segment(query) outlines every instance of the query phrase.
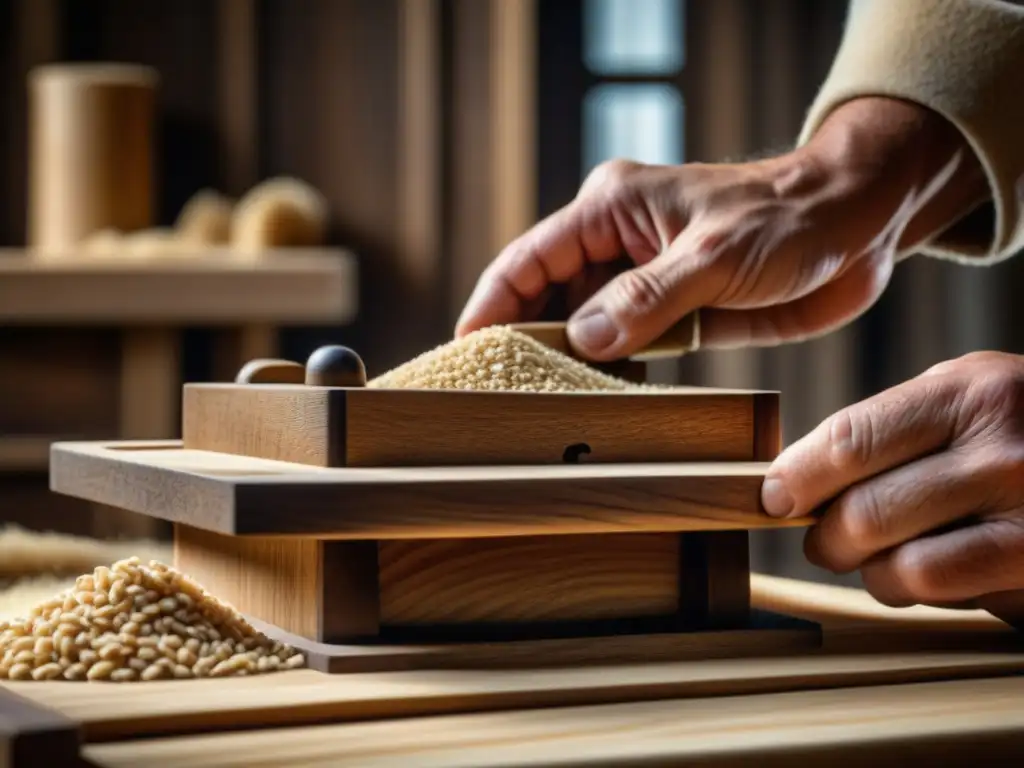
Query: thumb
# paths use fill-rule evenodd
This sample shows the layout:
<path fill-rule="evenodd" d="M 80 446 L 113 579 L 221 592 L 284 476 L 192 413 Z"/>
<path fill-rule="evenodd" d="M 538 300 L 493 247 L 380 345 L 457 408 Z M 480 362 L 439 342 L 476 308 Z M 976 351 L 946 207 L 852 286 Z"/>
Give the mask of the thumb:
<path fill-rule="evenodd" d="M 620 274 L 590 298 L 569 320 L 566 330 L 570 343 L 579 355 L 595 361 L 609 361 L 630 356 L 665 332 L 685 315 L 709 302 L 724 288 L 715 259 L 682 252 L 680 238 L 668 249 L 650 261 Z"/>

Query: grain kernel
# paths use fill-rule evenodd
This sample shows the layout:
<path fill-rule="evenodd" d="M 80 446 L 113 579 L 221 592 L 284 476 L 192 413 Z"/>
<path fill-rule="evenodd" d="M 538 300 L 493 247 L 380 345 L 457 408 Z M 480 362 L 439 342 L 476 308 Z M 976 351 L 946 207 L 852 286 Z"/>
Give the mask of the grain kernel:
<path fill-rule="evenodd" d="M 127 682 L 134 681 L 138 678 L 138 674 L 133 668 L 121 668 L 113 671 L 110 675 L 111 682 Z"/>
<path fill-rule="evenodd" d="M 87 675 L 87 680 L 101 680 L 109 678 L 110 674 L 114 671 L 115 667 L 114 663 L 110 661 L 98 661 L 89 668 Z"/>
<path fill-rule="evenodd" d="M 124 654 L 123 649 L 120 644 L 112 642 L 103 646 L 98 653 L 100 659 L 107 661 L 118 661 Z"/>
<path fill-rule="evenodd" d="M 37 680 L 52 680 L 60 677 L 63 673 L 62 667 L 57 663 L 51 662 L 38 667 L 32 671 L 32 679 Z"/>
<path fill-rule="evenodd" d="M 165 675 L 165 670 L 162 666 L 152 665 L 140 674 L 143 681 L 150 681 L 159 679 Z"/>
<path fill-rule="evenodd" d="M 75 681 L 84 679 L 87 671 L 85 665 L 79 663 L 75 663 L 64 669 L 64 678 L 67 680 Z"/>

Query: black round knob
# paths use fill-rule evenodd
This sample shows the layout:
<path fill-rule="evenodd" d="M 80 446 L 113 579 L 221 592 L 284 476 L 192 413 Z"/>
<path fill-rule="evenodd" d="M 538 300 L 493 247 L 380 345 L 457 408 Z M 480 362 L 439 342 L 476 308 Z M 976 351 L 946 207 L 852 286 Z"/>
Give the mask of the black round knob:
<path fill-rule="evenodd" d="M 306 362 L 306 384 L 312 386 L 343 387 L 365 387 L 367 380 L 365 366 L 358 354 L 348 347 L 337 345 L 331 345 L 318 348 L 312 353 Z"/>

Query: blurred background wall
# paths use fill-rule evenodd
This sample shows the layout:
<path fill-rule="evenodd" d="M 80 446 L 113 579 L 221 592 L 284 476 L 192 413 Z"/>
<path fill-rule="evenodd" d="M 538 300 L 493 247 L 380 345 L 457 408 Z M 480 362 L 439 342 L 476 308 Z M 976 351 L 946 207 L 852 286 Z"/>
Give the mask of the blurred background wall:
<path fill-rule="evenodd" d="M 840 40 L 847 0 L 174 0 L 0 0 L 0 245 L 20 245 L 25 237 L 26 76 L 32 67 L 52 61 L 128 61 L 154 65 L 161 75 L 159 223 L 168 225 L 194 189 L 207 186 L 238 195 L 258 179 L 277 174 L 295 175 L 318 187 L 331 202 L 332 242 L 354 250 L 360 261 L 361 317 L 345 329 L 287 331 L 283 352 L 300 358 L 325 341 L 351 344 L 363 354 L 373 374 L 445 340 L 479 272 L 505 242 L 571 198 L 590 167 L 613 156 L 652 162 L 720 161 L 791 146 Z M 1016 288 L 1023 280 L 1018 262 L 978 271 L 915 258 L 900 266 L 884 298 L 847 330 L 804 345 L 761 351 L 703 354 L 657 370 L 658 379 L 713 385 L 773 387 L 783 391 L 785 439 L 794 439 L 836 409 L 914 375 L 937 361 L 985 347 L 1024 352 Z M 798 535 L 774 533 L 755 536 L 756 568 L 808 578 L 830 578 L 804 565 Z M 182 377 L 202 380 L 207 374 L 190 362 L 205 338 L 197 331 L 186 346 Z"/>

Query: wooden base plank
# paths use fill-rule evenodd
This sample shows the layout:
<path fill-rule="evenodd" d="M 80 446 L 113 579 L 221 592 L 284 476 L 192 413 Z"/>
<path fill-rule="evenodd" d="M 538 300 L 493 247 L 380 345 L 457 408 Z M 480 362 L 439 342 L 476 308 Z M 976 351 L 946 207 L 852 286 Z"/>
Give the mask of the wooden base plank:
<path fill-rule="evenodd" d="M 813 613 L 823 624 L 825 647 L 817 650 L 800 648 L 775 656 L 753 655 L 743 658 L 701 658 L 671 662 L 647 658 L 636 664 L 573 665 L 571 656 L 562 667 L 540 653 L 501 669 L 458 669 L 455 663 L 437 671 L 399 671 L 327 676 L 311 669 L 234 679 L 167 681 L 128 685 L 47 682 L 5 682 L 1 686 L 81 723 L 87 742 L 106 742 L 139 735 L 188 734 L 209 731 L 430 715 L 434 714 L 699 698 L 704 709 L 720 708 L 724 704 L 708 697 L 728 696 L 731 702 L 754 694 L 997 677 L 1024 673 L 1024 639 L 994 618 L 941 609 L 900 611 L 881 606 L 872 620 L 870 597 L 861 591 L 754 576 L 752 593 L 755 605 L 799 603 L 804 613 Z M 965 650 L 936 652 L 929 649 L 932 634 L 941 632 L 960 639 Z M 849 637 L 858 632 L 860 641 L 857 652 L 830 651 L 834 629 Z M 887 650 L 887 628 L 899 625 L 908 642 L 906 651 Z M 916 649 L 908 643 L 917 637 L 923 641 Z"/>
<path fill-rule="evenodd" d="M 302 651 L 310 668 L 329 674 L 414 670 L 489 668 L 540 668 L 569 665 L 622 664 L 752 656 L 770 656 L 802 651 L 809 652 L 819 647 L 822 641 L 819 625 L 754 610 L 747 626 L 741 629 L 683 631 L 660 622 L 575 623 L 537 627 L 496 626 L 451 628 L 445 626 L 436 634 L 423 629 L 391 628 L 375 642 L 340 644 L 320 643 L 288 632 L 248 615 L 248 620 L 265 635 Z"/>
<path fill-rule="evenodd" d="M 216 680 L 161 681 L 130 685 L 51 682 L 4 682 L 1 687 L 81 723 L 85 743 L 102 743 L 142 736 L 172 735 L 333 722 L 377 721 L 400 717 L 581 705 L 753 695 L 791 691 L 918 683 L 928 681 L 1014 677 L 1024 672 L 1024 654 L 962 652 L 849 655 L 798 654 L 769 658 L 642 663 L 595 668 L 411 671 L 332 676 L 306 669 L 261 676 Z"/>
<path fill-rule="evenodd" d="M 36 768 L 40 766 L 77 766 L 80 743 L 80 732 L 78 724 L 66 716 L 43 706 L 0 686 L 0 768 Z"/>
<path fill-rule="evenodd" d="M 796 692 L 706 699 L 673 700 L 439 717 L 407 718 L 385 722 L 342 724 L 92 746 L 85 753 L 103 768 L 183 767 L 220 768 L 237 765 L 340 766 L 405 766 L 459 768 L 614 765 L 619 766 L 679 765 L 780 767 L 793 765 L 864 766 L 922 764 L 934 766 L 1017 763 L 1024 749 L 1024 705 L 1020 702 L 1020 679 L 988 679 Z"/>
<path fill-rule="evenodd" d="M 183 449 L 178 441 L 150 442 L 57 443 L 51 450 L 51 489 L 59 492 L 223 534 L 297 536 L 325 539 L 408 539 L 712 530 L 739 530 L 809 526 L 812 519 L 779 520 L 764 513 L 759 496 L 767 463 L 717 462 L 534 466 L 321 469 L 304 465 Z"/>

